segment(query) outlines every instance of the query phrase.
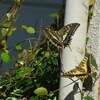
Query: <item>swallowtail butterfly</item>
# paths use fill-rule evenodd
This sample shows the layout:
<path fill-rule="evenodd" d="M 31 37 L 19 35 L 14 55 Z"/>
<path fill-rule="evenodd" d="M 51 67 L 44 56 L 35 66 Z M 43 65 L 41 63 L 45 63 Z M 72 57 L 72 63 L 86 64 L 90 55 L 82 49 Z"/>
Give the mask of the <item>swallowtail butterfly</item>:
<path fill-rule="evenodd" d="M 53 30 L 55 29 L 51 26 L 47 27 L 48 28 L 43 29 L 43 32 L 48 39 L 49 39 L 51 43 L 55 45 L 56 47 L 60 48 L 64 47 L 64 48 L 70 45 L 70 43 L 72 39 L 71 38 L 74 34 L 77 29 L 80 25 L 79 23 L 72 23 L 70 24 L 69 24 L 63 27 L 59 30 L 57 31 L 58 30 Z"/>
<path fill-rule="evenodd" d="M 71 78 L 75 76 L 79 78 L 86 78 L 93 73 L 93 67 L 91 63 L 91 55 L 89 55 L 89 56 L 84 58 L 81 62 L 77 68 L 76 66 L 76 68 L 64 73 L 62 76 L 62 77 L 66 77 Z"/>

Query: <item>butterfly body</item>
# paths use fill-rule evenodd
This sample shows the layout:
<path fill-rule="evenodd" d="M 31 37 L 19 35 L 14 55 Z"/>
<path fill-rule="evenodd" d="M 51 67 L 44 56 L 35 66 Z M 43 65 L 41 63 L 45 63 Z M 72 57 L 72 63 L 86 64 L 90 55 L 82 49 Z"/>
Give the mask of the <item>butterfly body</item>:
<path fill-rule="evenodd" d="M 63 77 L 67 77 L 71 78 L 77 76 L 75 77 L 82 78 L 86 78 L 93 73 L 93 67 L 90 61 L 90 57 L 89 59 L 90 55 L 89 57 L 85 57 L 81 62 L 77 68 L 76 66 L 76 68 L 64 73 L 62 76 Z"/>
<path fill-rule="evenodd" d="M 59 30 L 57 31 L 58 30 L 54 30 L 54 28 L 50 26 L 44 29 L 43 28 L 43 32 L 50 41 L 50 42 L 56 46 L 56 47 L 61 48 L 62 48 L 62 46 L 66 47 L 69 46 L 72 39 L 71 37 L 72 37 L 77 29 L 80 25 L 79 23 L 72 23 L 70 24 L 69 24 L 63 27 Z"/>

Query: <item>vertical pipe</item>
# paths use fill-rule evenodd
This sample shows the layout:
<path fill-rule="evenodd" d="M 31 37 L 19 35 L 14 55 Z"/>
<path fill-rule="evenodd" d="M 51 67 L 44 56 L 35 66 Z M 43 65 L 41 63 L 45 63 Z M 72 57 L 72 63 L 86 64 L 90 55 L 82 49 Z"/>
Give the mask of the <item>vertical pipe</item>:
<path fill-rule="evenodd" d="M 86 37 L 87 27 L 88 10 L 89 4 L 89 0 L 66 0 L 65 17 L 65 21 L 64 25 L 66 25 L 72 23 L 80 23 L 80 27 L 77 30 L 72 38 L 72 41 L 70 46 L 72 50 L 72 52 L 68 47 L 62 50 L 62 66 L 65 71 L 68 71 L 74 68 L 76 67 L 74 66 L 78 66 L 78 65 L 82 60 L 84 58 L 85 50 Z M 79 91 L 75 85 L 75 83 L 72 84 L 62 89 L 60 89 L 59 94 L 59 100 L 81 100 L 81 96 L 79 92 Z M 72 82 L 69 78 L 66 78 L 60 77 L 60 88 L 61 88 Z M 82 88 L 82 84 L 79 80 L 78 83 L 80 87 L 81 88 Z M 72 78 L 75 80 L 78 78 Z M 76 93 L 77 92 L 79 93 Z"/>

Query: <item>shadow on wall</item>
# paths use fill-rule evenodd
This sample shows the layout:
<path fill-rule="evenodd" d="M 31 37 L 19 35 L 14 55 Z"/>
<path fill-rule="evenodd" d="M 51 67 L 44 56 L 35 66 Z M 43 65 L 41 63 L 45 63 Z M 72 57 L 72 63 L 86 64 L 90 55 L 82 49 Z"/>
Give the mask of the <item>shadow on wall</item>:
<path fill-rule="evenodd" d="M 65 98 L 64 100 L 74 100 L 74 95 L 78 93 L 78 85 L 77 87 L 78 83 L 78 82 L 74 84 L 73 89 Z"/>

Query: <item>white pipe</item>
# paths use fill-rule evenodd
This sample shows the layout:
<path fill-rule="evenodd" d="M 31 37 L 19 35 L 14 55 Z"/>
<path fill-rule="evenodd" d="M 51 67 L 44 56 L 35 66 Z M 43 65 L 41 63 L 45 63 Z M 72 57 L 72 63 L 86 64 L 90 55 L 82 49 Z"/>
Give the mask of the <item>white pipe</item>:
<path fill-rule="evenodd" d="M 72 50 L 72 52 L 68 47 L 62 50 L 62 65 L 65 71 L 68 71 L 75 68 L 75 66 L 77 66 L 82 60 L 84 58 L 85 50 L 86 37 L 87 25 L 88 12 L 89 0 L 66 0 L 65 17 L 65 21 L 64 25 L 66 25 L 70 23 L 80 23 L 80 27 L 77 30 L 72 38 L 72 41 L 70 46 Z M 81 100 L 81 96 L 80 93 L 76 93 L 76 95 L 73 90 L 75 90 L 75 87 L 72 87 L 76 84 L 75 83 L 63 89 L 60 89 L 59 94 L 59 100 Z M 60 88 L 61 88 L 72 82 L 70 79 L 66 78 L 60 77 Z M 80 88 L 82 88 L 82 83 L 79 81 L 78 80 Z M 73 79 L 76 80 L 76 78 Z"/>

